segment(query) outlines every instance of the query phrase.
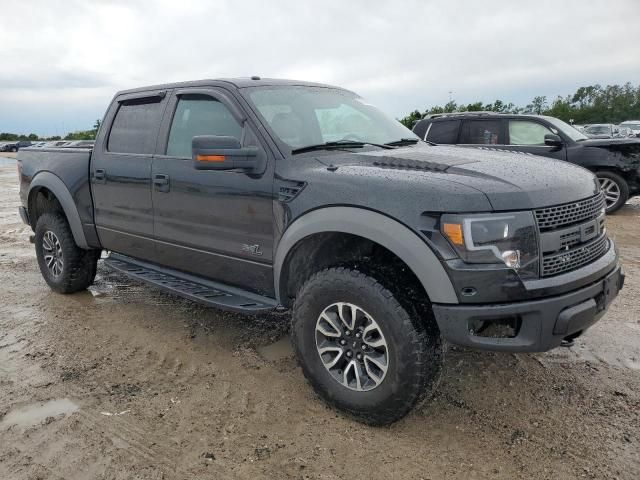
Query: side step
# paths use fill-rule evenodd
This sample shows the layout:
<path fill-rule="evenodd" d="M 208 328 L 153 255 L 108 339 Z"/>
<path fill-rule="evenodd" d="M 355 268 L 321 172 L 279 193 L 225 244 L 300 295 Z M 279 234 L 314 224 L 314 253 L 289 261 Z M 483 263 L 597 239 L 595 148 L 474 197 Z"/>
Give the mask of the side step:
<path fill-rule="evenodd" d="M 104 261 L 106 265 L 133 278 L 150 284 L 166 291 L 203 304 L 234 312 L 253 313 L 266 312 L 276 309 L 277 305 L 276 300 L 202 278 L 124 256 L 119 254 L 111 253 Z"/>

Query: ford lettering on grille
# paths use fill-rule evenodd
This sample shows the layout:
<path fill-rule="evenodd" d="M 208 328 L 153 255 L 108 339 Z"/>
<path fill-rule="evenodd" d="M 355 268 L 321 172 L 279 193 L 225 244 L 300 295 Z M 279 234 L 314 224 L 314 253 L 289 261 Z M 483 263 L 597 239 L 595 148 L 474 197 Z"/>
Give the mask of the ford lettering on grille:
<path fill-rule="evenodd" d="M 548 277 L 575 270 L 599 258 L 606 253 L 609 243 L 605 233 L 604 222 L 604 197 L 600 194 L 588 199 L 573 203 L 540 209 L 534 212 L 540 233 L 541 263 L 541 277 Z"/>

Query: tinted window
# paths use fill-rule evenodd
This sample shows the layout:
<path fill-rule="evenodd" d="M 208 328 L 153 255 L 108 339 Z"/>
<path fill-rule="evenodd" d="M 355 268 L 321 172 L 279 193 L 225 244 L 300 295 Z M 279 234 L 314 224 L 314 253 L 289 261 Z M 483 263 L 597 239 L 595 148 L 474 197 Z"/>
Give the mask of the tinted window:
<path fill-rule="evenodd" d="M 426 140 L 428 140 L 436 143 L 449 144 L 456 144 L 458 137 L 458 132 L 460 124 L 460 120 L 451 120 L 432 123 L 430 129 L 428 131 Z"/>
<path fill-rule="evenodd" d="M 501 120 L 469 120 L 464 122 L 462 137 L 460 143 L 463 144 L 504 144 L 500 134 L 501 126 Z"/>
<path fill-rule="evenodd" d="M 125 102 L 121 103 L 112 125 L 107 148 L 109 152 L 143 154 L 150 154 L 154 153 L 156 138 L 162 112 L 163 103 L 159 97 Z"/>
<path fill-rule="evenodd" d="M 544 145 L 544 135 L 553 133 L 548 128 L 536 122 L 517 120 L 509 120 L 509 143 L 512 145 Z"/>
<path fill-rule="evenodd" d="M 192 154 L 192 137 L 202 135 L 231 136 L 241 140 L 242 128 L 224 105 L 211 97 L 202 95 L 186 95 L 180 97 L 172 122 L 167 148 L 167 155 L 172 156 L 190 158 Z"/>

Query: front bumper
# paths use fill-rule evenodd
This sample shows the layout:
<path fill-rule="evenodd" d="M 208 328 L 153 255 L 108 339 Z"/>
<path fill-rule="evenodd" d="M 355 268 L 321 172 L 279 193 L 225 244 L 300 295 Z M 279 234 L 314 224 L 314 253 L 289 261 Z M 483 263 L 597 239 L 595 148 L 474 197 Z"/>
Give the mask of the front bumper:
<path fill-rule="evenodd" d="M 558 346 L 565 337 L 578 335 L 599 320 L 624 284 L 624 274 L 620 266 L 616 265 L 614 269 L 603 278 L 585 287 L 560 295 L 537 300 L 499 304 L 463 305 L 433 304 L 433 310 L 443 337 L 451 343 L 487 350 L 518 352 L 535 352 L 546 351 Z M 474 330 L 475 326 L 484 323 L 503 320 L 513 321 L 519 326 L 513 337 L 492 337 L 478 335 Z"/>

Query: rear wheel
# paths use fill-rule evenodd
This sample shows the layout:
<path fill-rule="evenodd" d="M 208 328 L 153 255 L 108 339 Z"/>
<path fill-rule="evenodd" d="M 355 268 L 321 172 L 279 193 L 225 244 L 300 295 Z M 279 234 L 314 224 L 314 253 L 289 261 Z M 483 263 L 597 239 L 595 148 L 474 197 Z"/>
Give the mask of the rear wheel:
<path fill-rule="evenodd" d="M 73 293 L 84 289 L 93 283 L 96 273 L 98 259 L 100 254 L 100 250 L 87 250 L 79 248 L 74 241 L 73 235 L 66 219 L 61 213 L 44 213 L 38 219 L 35 231 L 35 242 L 37 259 L 43 277 L 49 286 L 54 290 L 61 293 Z"/>
<path fill-rule="evenodd" d="M 601 189 L 605 197 L 606 205 L 606 213 L 612 213 L 618 210 L 625 204 L 629 197 L 629 190 L 627 182 L 619 175 L 615 173 L 606 171 L 601 171 L 596 173 L 600 184 Z"/>
<path fill-rule="evenodd" d="M 434 389 L 439 378 L 443 356 L 440 336 L 433 318 L 421 318 L 403 307 L 396 297 L 373 278 L 358 271 L 344 268 L 331 268 L 317 273 L 306 282 L 298 293 L 293 309 L 292 332 L 294 348 L 305 375 L 318 394 L 329 404 L 368 424 L 381 425 L 392 423 L 405 415 Z"/>

